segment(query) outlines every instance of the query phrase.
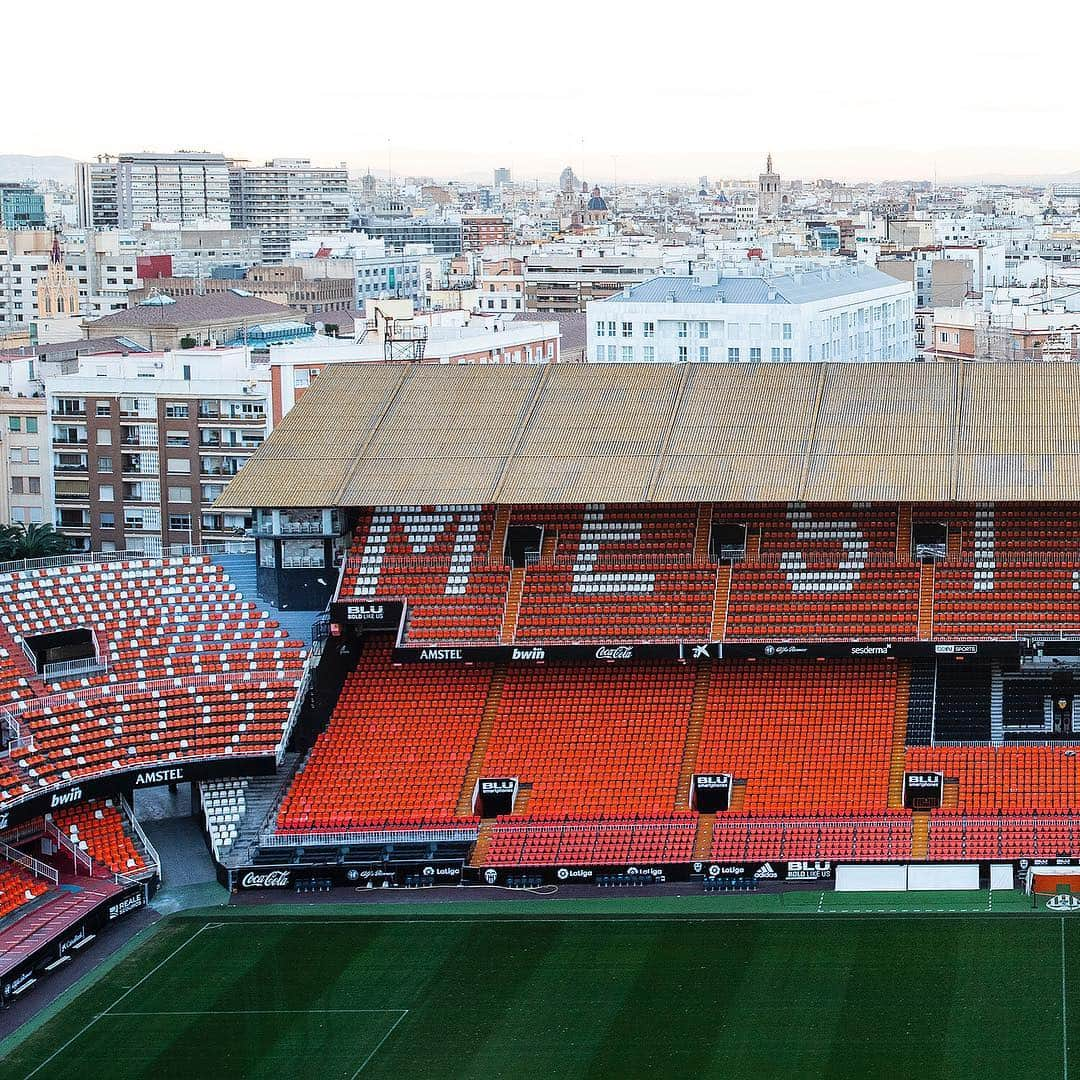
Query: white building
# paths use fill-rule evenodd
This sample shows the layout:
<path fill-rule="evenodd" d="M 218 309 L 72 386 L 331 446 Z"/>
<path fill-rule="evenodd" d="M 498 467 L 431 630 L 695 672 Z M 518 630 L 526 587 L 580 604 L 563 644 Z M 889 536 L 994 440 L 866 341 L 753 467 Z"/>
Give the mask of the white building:
<path fill-rule="evenodd" d="M 910 284 L 895 280 L 871 267 L 852 262 L 836 268 L 818 268 L 769 277 L 760 270 L 737 275 L 702 274 L 697 277 L 657 277 L 604 300 L 591 302 L 587 307 L 588 360 L 595 362 L 784 362 L 904 360 L 914 358 L 914 294 Z"/>
<path fill-rule="evenodd" d="M 229 166 L 223 154 L 181 151 L 173 153 L 122 153 L 113 161 L 102 159 L 96 162 L 79 164 L 76 175 L 79 224 L 85 227 L 99 226 L 140 227 L 146 222 L 161 221 L 187 225 L 210 221 L 227 225 L 229 221 Z"/>

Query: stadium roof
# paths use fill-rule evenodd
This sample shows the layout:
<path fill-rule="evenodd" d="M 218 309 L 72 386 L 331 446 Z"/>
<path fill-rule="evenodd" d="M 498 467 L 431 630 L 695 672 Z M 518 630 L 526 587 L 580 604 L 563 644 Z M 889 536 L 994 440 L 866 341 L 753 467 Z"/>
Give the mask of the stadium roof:
<path fill-rule="evenodd" d="M 1067 363 L 961 364 L 885 362 L 864 364 L 570 365 L 513 366 L 328 365 L 225 491 L 216 505 L 229 508 L 508 503 L 759 501 L 908 501 L 1077 500 L 1080 492 L 1080 365 Z"/>
<path fill-rule="evenodd" d="M 707 283 L 697 278 L 685 276 L 658 276 L 629 287 L 607 298 L 604 303 L 658 303 L 707 304 L 724 303 L 747 304 L 797 304 L 837 298 L 858 292 L 906 287 L 906 283 L 865 264 L 850 263 L 840 268 L 822 268 L 780 275 L 732 275 L 719 277 L 715 283 Z"/>

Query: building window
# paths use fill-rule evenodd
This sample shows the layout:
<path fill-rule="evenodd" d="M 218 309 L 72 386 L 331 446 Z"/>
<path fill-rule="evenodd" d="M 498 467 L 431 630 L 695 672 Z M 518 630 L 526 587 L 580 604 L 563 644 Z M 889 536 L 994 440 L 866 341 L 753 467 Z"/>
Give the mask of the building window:
<path fill-rule="evenodd" d="M 677 349 L 677 358 L 678 362 L 683 363 L 687 362 L 688 358 L 688 346 L 680 345 Z"/>
<path fill-rule="evenodd" d="M 282 566 L 286 568 L 322 568 L 325 564 L 324 545 L 322 540 L 288 540 L 282 542 Z"/>
<path fill-rule="evenodd" d="M 112 470 L 112 461 L 111 456 L 99 456 L 97 459 L 97 471 L 103 473 L 110 473 Z"/>
<path fill-rule="evenodd" d="M 774 362 L 779 362 L 781 359 L 781 351 L 780 347 L 771 347 L 771 360 Z"/>
<path fill-rule="evenodd" d="M 169 530 L 176 532 L 185 532 L 190 530 L 192 519 L 190 514 L 169 515 Z"/>
<path fill-rule="evenodd" d="M 740 359 L 740 351 L 738 347 L 728 347 L 728 362 L 738 362 Z"/>
<path fill-rule="evenodd" d="M 111 435 L 111 431 L 108 429 L 97 429 L 97 445 L 112 445 Z"/>
<path fill-rule="evenodd" d="M 643 323 L 643 337 L 648 339 L 655 337 L 655 322 L 651 321 L 647 321 Z"/>
<path fill-rule="evenodd" d="M 170 486 L 168 489 L 168 498 L 170 502 L 188 503 L 192 501 L 192 489 L 189 487 L 178 487 Z"/>
<path fill-rule="evenodd" d="M 632 322 L 624 321 L 621 324 L 621 333 L 623 338 L 630 338 L 633 334 L 633 326 Z"/>
<path fill-rule="evenodd" d="M 607 321 L 607 332 L 608 336 L 614 338 L 616 335 L 616 323 L 613 321 Z"/>
<path fill-rule="evenodd" d="M 191 462 L 187 459 L 183 459 L 167 458 L 167 472 L 171 474 L 189 474 L 191 471 Z"/>
<path fill-rule="evenodd" d="M 259 550 L 259 565 L 264 568 L 274 568 L 276 564 L 275 561 L 275 543 L 271 540 L 261 540 L 258 542 Z"/>
<path fill-rule="evenodd" d="M 38 433 L 38 421 L 37 417 L 31 417 L 26 417 L 26 432 L 29 434 L 34 434 Z"/>
<path fill-rule="evenodd" d="M 751 362 L 761 362 L 761 347 L 751 347 L 750 350 L 749 357 Z"/>
<path fill-rule="evenodd" d="M 96 404 L 96 417 L 107 417 L 111 416 L 111 402 L 107 401 L 98 401 Z"/>
<path fill-rule="evenodd" d="M 20 495 L 24 494 L 23 479 L 21 476 L 12 476 L 10 482 L 10 488 L 12 494 Z"/>
<path fill-rule="evenodd" d="M 701 339 L 708 339 L 710 335 L 710 329 L 708 321 L 700 321 L 698 324 L 698 337 Z"/>
<path fill-rule="evenodd" d="M 632 363 L 634 358 L 633 353 L 634 351 L 632 346 L 623 346 L 621 351 L 622 355 L 622 363 Z"/>
<path fill-rule="evenodd" d="M 652 345 L 643 347 L 643 360 L 647 363 L 652 363 L 655 359 L 655 349 Z"/>
<path fill-rule="evenodd" d="M 788 341 L 792 340 L 792 323 L 783 323 L 783 340 Z"/>
<path fill-rule="evenodd" d="M 114 501 L 114 489 L 112 485 L 99 485 L 99 500 L 103 502 L 110 502 Z"/>
<path fill-rule="evenodd" d="M 189 414 L 189 407 L 187 403 L 181 402 L 167 402 L 165 409 L 165 417 L 171 419 L 188 418 Z"/>
<path fill-rule="evenodd" d="M 115 528 L 115 513 L 111 511 L 102 511 L 99 516 L 99 523 L 102 528 Z"/>
<path fill-rule="evenodd" d="M 677 324 L 677 337 L 684 339 L 688 337 L 688 323 L 685 321 L 679 321 Z"/>
<path fill-rule="evenodd" d="M 709 362 L 709 346 L 699 346 L 698 356 L 699 362 L 705 363 Z"/>
<path fill-rule="evenodd" d="M 21 448 L 15 447 L 10 448 L 9 460 L 14 463 L 22 463 L 23 457 L 23 452 Z"/>
<path fill-rule="evenodd" d="M 607 360 L 612 363 L 616 361 L 616 345 L 609 345 L 607 351 Z"/>
<path fill-rule="evenodd" d="M 8 427 L 10 432 L 18 433 L 22 431 L 21 417 L 12 415 L 8 417 Z"/>

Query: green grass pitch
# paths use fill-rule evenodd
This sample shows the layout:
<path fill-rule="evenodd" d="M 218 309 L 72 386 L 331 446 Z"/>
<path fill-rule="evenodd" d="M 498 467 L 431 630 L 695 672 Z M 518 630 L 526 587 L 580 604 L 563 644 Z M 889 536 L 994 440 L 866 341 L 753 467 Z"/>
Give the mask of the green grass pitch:
<path fill-rule="evenodd" d="M 374 1078 L 730 1077 L 771 1078 L 1069 1078 L 1069 1049 L 1080 1044 L 1080 922 L 1043 913 L 990 914 L 983 912 L 914 915 L 823 914 L 812 908 L 763 913 L 752 905 L 695 903 L 679 913 L 662 904 L 494 905 L 458 909 L 331 907 L 301 913 L 238 909 L 171 918 L 0 1059 L 0 1077 L 81 1080 L 204 1078 L 359 1080 Z"/>

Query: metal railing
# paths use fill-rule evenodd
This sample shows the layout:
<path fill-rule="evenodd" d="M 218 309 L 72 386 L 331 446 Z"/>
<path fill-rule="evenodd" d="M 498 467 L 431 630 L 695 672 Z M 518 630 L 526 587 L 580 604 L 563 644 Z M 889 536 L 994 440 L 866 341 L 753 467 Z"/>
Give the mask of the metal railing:
<path fill-rule="evenodd" d="M 85 566 L 122 562 L 156 560 L 179 557 L 194 557 L 227 554 L 254 554 L 254 539 L 240 537 L 236 539 L 203 545 L 170 545 L 167 551 L 163 545 L 155 552 L 128 550 L 117 552 L 84 552 L 38 559 L 0 563 L 0 574 L 52 568 Z"/>
<path fill-rule="evenodd" d="M 105 672 L 109 671 L 109 662 L 107 656 L 101 656 L 72 661 L 58 662 L 44 665 L 40 678 L 47 682 L 62 680 L 90 674 Z"/>
<path fill-rule="evenodd" d="M 55 888 L 59 883 L 59 875 L 55 869 L 40 861 L 0 841 L 0 854 L 9 861 L 22 867 L 37 876 L 49 881 Z"/>
<path fill-rule="evenodd" d="M 133 808 L 124 795 L 120 794 L 119 799 L 122 813 L 130 823 L 133 830 L 142 844 L 144 849 L 152 864 L 149 868 L 155 873 L 160 873 L 161 862 L 159 855 L 138 821 L 134 813 Z"/>
<path fill-rule="evenodd" d="M 259 841 L 260 846 L 274 848 L 305 846 L 333 846 L 375 844 L 449 842 L 473 842 L 478 834 L 478 827 L 462 828 L 403 830 L 340 831 L 336 832 L 270 832 L 262 834 Z"/>
<path fill-rule="evenodd" d="M 45 835 L 56 841 L 58 847 L 66 851 L 72 859 L 75 872 L 78 873 L 81 864 L 85 870 L 85 876 L 93 876 L 94 861 L 88 852 L 84 851 L 67 835 L 60 830 L 53 820 L 47 820 L 44 827 Z"/>

